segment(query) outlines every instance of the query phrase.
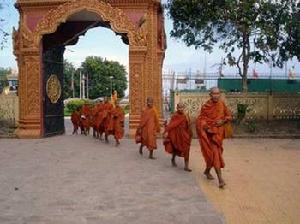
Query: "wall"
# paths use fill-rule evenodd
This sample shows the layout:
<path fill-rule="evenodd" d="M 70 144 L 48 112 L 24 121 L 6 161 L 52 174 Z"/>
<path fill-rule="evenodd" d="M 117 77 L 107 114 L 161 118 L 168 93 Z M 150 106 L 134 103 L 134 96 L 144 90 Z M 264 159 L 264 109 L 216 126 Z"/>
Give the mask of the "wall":
<path fill-rule="evenodd" d="M 235 117 L 237 113 L 237 104 L 247 104 L 249 109 L 247 116 L 255 118 L 261 120 L 273 120 L 286 119 L 284 120 L 300 119 L 300 94 L 287 94 L 251 93 L 227 93 L 222 95 L 222 99 L 223 98 Z M 200 108 L 209 98 L 208 93 L 198 92 L 175 92 L 174 102 L 176 106 L 177 102 L 182 102 L 185 104 L 187 113 L 193 118 L 197 116 Z"/>

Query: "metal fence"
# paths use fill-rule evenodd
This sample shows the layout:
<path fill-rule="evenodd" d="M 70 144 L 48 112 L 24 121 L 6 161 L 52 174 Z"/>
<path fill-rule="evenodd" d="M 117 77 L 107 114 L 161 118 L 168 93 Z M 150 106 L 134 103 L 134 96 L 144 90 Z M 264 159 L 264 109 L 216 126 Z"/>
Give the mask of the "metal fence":
<path fill-rule="evenodd" d="M 188 72 L 182 73 L 171 72 L 163 74 L 163 92 L 164 98 L 165 110 L 174 111 L 174 97 L 175 92 L 181 91 L 193 93 L 194 92 L 205 92 L 209 90 L 212 86 L 217 86 L 225 92 L 242 92 L 242 81 L 241 77 L 237 74 L 231 74 L 221 75 L 218 73 L 206 73 L 204 74 Z M 296 94 L 300 94 L 300 73 L 296 73 L 292 76 L 288 76 L 281 73 L 268 74 L 266 73 L 262 73 L 258 75 L 256 74 L 249 74 L 247 84 L 248 82 L 248 92 L 271 93 L 279 93 Z"/>
<path fill-rule="evenodd" d="M 209 90 L 212 86 L 218 86 L 224 90 L 230 92 L 237 92 L 242 91 L 242 81 L 241 77 L 237 74 L 231 74 L 221 75 L 217 73 L 207 73 L 203 74 L 197 73 L 167 73 L 163 74 L 163 87 L 165 95 L 171 90 L 180 90 L 201 91 L 205 91 Z M 300 92 L 300 73 L 296 73 L 292 76 L 287 76 L 280 73 L 271 74 L 263 73 L 258 76 L 253 76 L 253 74 L 249 74 L 248 79 L 248 92 L 288 92 L 293 93 Z"/>

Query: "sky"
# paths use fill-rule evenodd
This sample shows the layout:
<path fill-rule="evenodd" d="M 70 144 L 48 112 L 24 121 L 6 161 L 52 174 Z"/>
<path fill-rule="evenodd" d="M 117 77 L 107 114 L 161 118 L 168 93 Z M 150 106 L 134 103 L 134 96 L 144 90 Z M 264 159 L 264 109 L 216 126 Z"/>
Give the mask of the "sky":
<path fill-rule="evenodd" d="M 78 68 L 87 56 L 100 56 L 109 60 L 117 61 L 124 65 L 128 69 L 129 58 L 128 55 L 128 46 L 123 43 L 119 36 L 116 36 L 112 30 L 100 27 L 91 29 L 83 36 L 81 36 L 77 44 L 73 46 L 68 46 L 65 51 L 64 58 L 73 63 Z M 214 48 L 213 53 L 209 54 L 200 49 L 196 50 L 192 47 L 185 46 L 183 42 L 174 39 L 170 37 L 170 32 L 172 28 L 172 22 L 166 15 L 165 22 L 165 26 L 167 38 L 167 43 L 168 47 L 166 51 L 166 55 L 163 68 L 164 73 L 169 73 L 171 70 L 179 73 L 190 71 L 197 72 L 217 73 L 218 69 L 217 63 L 220 63 L 221 57 L 225 55 L 222 51 L 217 48 Z M 14 7 L 15 0 L 1 0 L 4 4 L 4 9 L 0 11 L 0 15 L 7 20 L 0 25 L 11 34 L 13 27 L 18 27 L 19 13 Z M 287 62 L 287 69 L 271 68 L 266 64 L 250 64 L 249 69 L 250 74 L 253 68 L 260 74 L 264 73 L 269 75 L 270 71 L 274 75 L 286 75 L 286 71 L 294 65 L 298 77 L 300 72 L 300 63 L 296 60 Z M 9 67 L 16 69 L 17 65 L 13 53 L 12 40 L 10 37 L 6 47 L 2 50 L 0 50 L 0 67 L 8 68 Z M 223 71 L 225 75 L 229 74 L 233 75 L 238 73 L 235 67 L 224 66 Z"/>

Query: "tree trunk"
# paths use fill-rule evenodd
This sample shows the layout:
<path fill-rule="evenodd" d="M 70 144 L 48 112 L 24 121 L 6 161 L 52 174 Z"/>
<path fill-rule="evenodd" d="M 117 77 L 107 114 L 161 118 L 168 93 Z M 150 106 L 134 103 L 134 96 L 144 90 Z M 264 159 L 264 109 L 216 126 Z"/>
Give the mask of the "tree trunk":
<path fill-rule="evenodd" d="M 248 71 L 249 63 L 250 44 L 249 37 L 247 30 L 248 30 L 246 26 L 244 24 L 243 33 L 243 50 L 242 54 L 243 66 L 242 83 L 242 91 L 245 93 L 249 92 L 248 91 L 247 75 Z"/>
<path fill-rule="evenodd" d="M 248 89 L 247 76 L 243 76 L 242 79 L 242 91 L 243 93 L 247 93 L 248 91 Z"/>

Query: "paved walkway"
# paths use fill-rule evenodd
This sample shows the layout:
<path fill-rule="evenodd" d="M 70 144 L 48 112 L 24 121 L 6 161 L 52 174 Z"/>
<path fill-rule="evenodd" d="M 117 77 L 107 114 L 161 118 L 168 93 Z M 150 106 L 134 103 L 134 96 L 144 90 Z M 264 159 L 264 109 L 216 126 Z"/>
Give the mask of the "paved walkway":
<path fill-rule="evenodd" d="M 191 152 L 191 166 L 194 171 L 190 174 L 183 172 L 183 163 L 180 159 L 178 168 L 170 168 L 170 158 L 161 149 L 156 152 L 157 160 L 153 161 L 147 159 L 147 154 L 142 157 L 137 153 L 137 146 L 130 140 L 123 140 L 119 148 L 113 147 L 113 141 L 109 146 L 90 137 L 66 135 L 52 138 L 33 140 L 0 139 L 0 224 L 60 224 L 139 223 L 166 223 L 171 224 L 200 223 L 261 224 L 296 224 L 300 223 L 300 190 L 300 140 L 284 139 L 240 139 L 226 140 L 224 154 L 226 165 L 223 173 L 227 184 L 224 190 L 218 189 L 216 180 L 208 182 L 202 175 L 204 164 L 197 141 L 193 141 Z M 69 124 L 67 126 L 67 133 L 71 132 Z"/>
<path fill-rule="evenodd" d="M 192 175 L 183 171 L 183 165 L 181 161 L 178 168 L 171 168 L 170 159 L 161 149 L 155 155 L 159 158 L 154 161 L 147 159 L 147 154 L 142 157 L 138 154 L 136 145 L 130 140 L 124 140 L 119 148 L 114 147 L 113 142 L 108 145 L 94 139 L 90 136 L 76 136 L 67 135 L 50 138 L 34 140 L 0 139 L 0 224 L 96 224 L 103 223 L 111 224 L 115 223 L 146 224 L 150 223 L 161 224 L 215 224 L 224 223 L 222 216 L 208 203 Z"/>

